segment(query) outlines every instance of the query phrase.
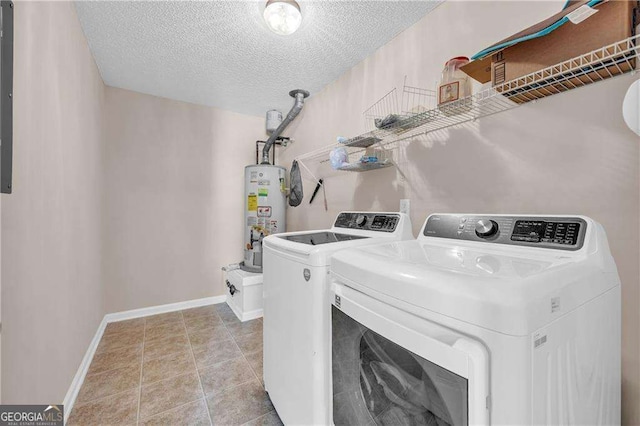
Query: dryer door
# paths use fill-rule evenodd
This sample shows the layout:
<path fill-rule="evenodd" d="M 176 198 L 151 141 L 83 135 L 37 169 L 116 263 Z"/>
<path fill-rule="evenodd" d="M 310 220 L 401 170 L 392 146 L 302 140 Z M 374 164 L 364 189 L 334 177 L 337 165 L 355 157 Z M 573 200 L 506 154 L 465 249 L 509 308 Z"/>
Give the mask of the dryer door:
<path fill-rule="evenodd" d="M 489 424 L 488 354 L 484 346 L 477 341 L 383 303 L 348 287 L 336 284 L 333 295 L 332 318 L 332 360 L 333 424 L 338 425 L 369 424 L 390 425 L 448 425 Z"/>

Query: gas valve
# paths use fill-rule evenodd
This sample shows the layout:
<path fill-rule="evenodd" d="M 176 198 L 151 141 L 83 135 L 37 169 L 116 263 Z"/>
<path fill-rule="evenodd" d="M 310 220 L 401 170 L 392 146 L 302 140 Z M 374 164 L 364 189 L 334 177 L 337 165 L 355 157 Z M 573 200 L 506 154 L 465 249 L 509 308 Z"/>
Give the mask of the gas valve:
<path fill-rule="evenodd" d="M 237 292 L 239 292 L 239 291 L 233 284 L 229 284 L 229 291 L 232 296 Z"/>

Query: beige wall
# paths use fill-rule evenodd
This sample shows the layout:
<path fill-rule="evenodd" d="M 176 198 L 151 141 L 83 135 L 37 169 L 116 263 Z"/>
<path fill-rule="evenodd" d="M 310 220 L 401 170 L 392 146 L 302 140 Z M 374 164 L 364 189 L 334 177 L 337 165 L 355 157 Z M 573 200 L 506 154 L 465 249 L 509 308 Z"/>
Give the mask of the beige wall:
<path fill-rule="evenodd" d="M 2 403 L 60 403 L 104 314 L 102 304 L 100 238 L 101 228 L 102 138 L 104 87 L 85 40 L 72 3 L 15 2 L 14 142 L 13 195 L 2 195 Z"/>
<path fill-rule="evenodd" d="M 254 161 L 253 141 L 264 137 L 263 119 L 107 88 L 106 93 L 70 3 L 16 3 L 16 37 L 14 194 L 2 198 L 2 386 L 4 403 L 60 402 L 104 313 L 222 294 L 219 267 L 242 257 L 242 167 Z M 632 75 L 555 97 L 458 128 L 441 131 L 399 149 L 399 164 L 407 180 L 391 169 L 360 175 L 321 171 L 317 174 L 326 178 L 329 213 L 318 202 L 289 210 L 289 230 L 325 227 L 340 209 L 397 210 L 399 198 L 411 198 L 415 233 L 426 216 L 433 211 L 576 213 L 589 215 L 605 225 L 623 282 L 623 309 L 624 423 L 640 423 L 639 298 L 639 168 L 638 139 L 622 124 L 620 102 Z M 298 154 L 331 143 L 337 135 L 351 136 L 363 131 L 361 111 L 408 76 L 411 84 L 430 88 L 448 57 L 470 53 L 556 11 L 562 2 L 447 2 L 312 98 L 290 130 L 298 141 L 287 149 L 287 161 Z M 305 189 L 308 197 L 314 186 L 307 181 Z"/>
<path fill-rule="evenodd" d="M 106 312 L 112 312 L 225 294 L 221 279 L 221 266 L 242 260 L 244 191 L 244 166 L 255 163 L 255 140 L 265 138 L 263 119 L 107 87 L 107 114 L 105 186 L 105 212 L 103 253 L 105 258 L 104 278 L 106 293 Z"/>
<path fill-rule="evenodd" d="M 625 91 L 636 76 L 627 76 L 550 98 L 463 126 L 443 130 L 401 146 L 399 150 L 399 166 L 406 180 L 393 168 L 361 174 L 331 172 L 327 165 L 317 168 L 311 165 L 317 176 L 325 178 L 329 212 L 325 212 L 321 201 L 288 210 L 288 230 L 327 227 L 338 211 L 346 209 L 397 210 L 400 198 L 411 198 L 413 227 L 416 234 L 427 215 L 434 212 L 467 212 L 583 214 L 600 221 L 606 229 L 623 284 L 623 416 L 625 424 L 640 424 L 639 289 L 639 139 L 622 123 L 621 104 Z M 409 84 L 431 88 L 438 78 L 445 60 L 461 54 L 472 54 L 489 44 L 558 11 L 563 2 L 447 2 L 308 100 L 292 135 L 298 140 L 286 152 L 287 163 L 297 155 L 334 142 L 337 135 L 353 136 L 363 131 L 362 111 L 394 87 L 401 88 L 406 74 Z M 306 180 L 305 193 L 308 198 L 315 185 Z"/>
<path fill-rule="evenodd" d="M 104 314 L 119 311 L 224 294 L 220 267 L 242 259 L 243 167 L 254 162 L 254 141 L 264 138 L 263 119 L 105 87 L 88 48 L 72 2 L 17 2 L 15 16 L 14 194 L 2 196 L 2 391 L 3 403 L 60 403 Z"/>

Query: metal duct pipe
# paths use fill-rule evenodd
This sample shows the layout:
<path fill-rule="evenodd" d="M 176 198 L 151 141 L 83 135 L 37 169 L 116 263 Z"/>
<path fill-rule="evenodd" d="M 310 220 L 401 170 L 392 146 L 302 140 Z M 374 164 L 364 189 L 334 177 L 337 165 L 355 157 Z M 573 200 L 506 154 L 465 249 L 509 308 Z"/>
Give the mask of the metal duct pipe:
<path fill-rule="evenodd" d="M 304 104 L 304 99 L 310 95 L 308 91 L 297 89 L 289 92 L 289 95 L 295 99 L 293 107 L 289 112 L 286 117 L 278 127 L 271 135 L 265 144 L 262 155 L 262 160 L 261 164 L 269 164 L 269 152 L 271 147 L 275 141 L 289 124 L 292 122 L 302 109 Z"/>

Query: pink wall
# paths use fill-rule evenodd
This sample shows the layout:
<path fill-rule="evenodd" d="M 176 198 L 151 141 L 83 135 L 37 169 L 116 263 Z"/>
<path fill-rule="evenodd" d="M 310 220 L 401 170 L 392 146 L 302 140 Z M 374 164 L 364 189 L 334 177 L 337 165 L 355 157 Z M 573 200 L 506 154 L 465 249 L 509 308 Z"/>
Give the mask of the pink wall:
<path fill-rule="evenodd" d="M 14 108 L 14 194 L 2 196 L 2 295 L 2 403 L 61 403 L 103 316 L 107 313 L 224 294 L 220 267 L 242 259 L 243 229 L 243 166 L 254 163 L 254 141 L 264 137 L 264 119 L 105 87 L 89 50 L 72 2 L 16 2 Z"/>
<path fill-rule="evenodd" d="M 263 119 L 103 87 L 71 3 L 16 2 L 15 157 L 15 194 L 2 198 L 2 386 L 4 403 L 60 402 L 104 313 L 223 294 L 219 267 L 242 257 L 243 166 L 254 162 L 252 141 L 264 137 Z M 326 227 L 338 211 L 346 209 L 397 210 L 400 198 L 411 198 L 415 232 L 428 214 L 436 211 L 586 214 L 605 225 L 623 283 L 623 388 L 625 424 L 640 423 L 640 327 L 639 168 L 638 138 L 624 126 L 620 111 L 622 96 L 635 77 L 627 76 L 548 99 L 463 126 L 441 131 L 399 147 L 398 164 L 406 179 L 393 169 L 361 174 L 345 174 L 311 166 L 317 175 L 326 179 L 329 213 L 320 202 L 288 210 L 289 230 Z M 401 87 L 405 74 L 413 86 L 432 87 L 446 59 L 473 52 L 555 12 L 563 2 L 451 2 L 446 3 L 312 97 L 288 132 L 297 140 L 280 156 L 287 167 L 294 156 L 334 142 L 337 135 L 352 136 L 363 131 L 362 111 L 393 87 Z M 315 185 L 307 180 L 305 190 L 308 197 Z"/>
<path fill-rule="evenodd" d="M 72 2 L 15 2 L 14 95 L 14 138 L 13 195 L 2 195 L 2 403 L 37 404 L 61 403 L 84 354 L 103 316 L 100 236 L 102 201 L 102 145 L 104 86 L 81 29 Z"/>
<path fill-rule="evenodd" d="M 264 119 L 112 88 L 106 88 L 106 122 L 104 192 L 105 197 L 103 254 L 106 313 L 225 294 L 226 289 L 221 280 L 221 266 L 242 261 L 243 252 L 244 166 L 255 163 L 255 140 L 265 138 Z"/>
<path fill-rule="evenodd" d="M 429 214 L 436 212 L 466 212 L 584 214 L 602 223 L 607 232 L 623 285 L 623 416 L 625 424 L 640 424 L 640 321 L 638 306 L 640 300 L 639 239 L 639 138 L 624 125 L 621 110 L 623 95 L 636 76 L 626 76 L 559 95 L 472 123 L 440 131 L 401 144 L 397 151 L 398 166 L 404 177 L 393 168 L 359 174 L 332 171 L 328 165 L 308 164 L 315 176 L 325 178 L 329 209 L 326 213 L 321 201 L 288 210 L 289 231 L 327 227 L 339 210 L 397 210 L 401 198 L 410 198 L 415 234 Z M 432 88 L 446 59 L 463 54 L 470 55 L 482 48 L 556 12 L 564 2 L 450 2 L 444 4 L 311 98 L 290 132 L 296 141 L 286 152 L 287 163 L 298 155 L 334 143 L 336 136 L 354 136 L 364 131 L 362 111 L 394 87 L 401 89 L 406 74 L 410 85 Z M 316 184 L 306 180 L 305 193 L 308 198 Z"/>

